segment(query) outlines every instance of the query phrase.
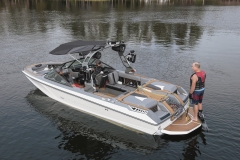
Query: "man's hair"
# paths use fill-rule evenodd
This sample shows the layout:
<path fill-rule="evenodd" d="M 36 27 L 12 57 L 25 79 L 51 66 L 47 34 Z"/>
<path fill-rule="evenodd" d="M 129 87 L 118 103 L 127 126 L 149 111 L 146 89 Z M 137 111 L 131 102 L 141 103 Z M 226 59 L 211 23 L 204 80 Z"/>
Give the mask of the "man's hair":
<path fill-rule="evenodd" d="M 198 62 L 194 62 L 194 66 L 198 68 L 200 68 L 200 63 Z"/>

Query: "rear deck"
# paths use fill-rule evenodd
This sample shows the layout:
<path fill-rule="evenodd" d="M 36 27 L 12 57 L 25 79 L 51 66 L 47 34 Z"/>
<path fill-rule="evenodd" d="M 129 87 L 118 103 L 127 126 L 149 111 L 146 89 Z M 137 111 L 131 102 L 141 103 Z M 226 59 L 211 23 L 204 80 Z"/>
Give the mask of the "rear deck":
<path fill-rule="evenodd" d="M 201 122 L 198 118 L 198 121 L 194 121 L 190 119 L 193 117 L 193 108 L 189 108 L 189 110 L 187 118 L 186 117 L 186 111 L 185 114 L 183 114 L 175 121 L 170 125 L 163 129 L 162 132 L 163 133 L 167 134 L 172 135 L 187 134 L 195 130 L 201 126 Z"/>

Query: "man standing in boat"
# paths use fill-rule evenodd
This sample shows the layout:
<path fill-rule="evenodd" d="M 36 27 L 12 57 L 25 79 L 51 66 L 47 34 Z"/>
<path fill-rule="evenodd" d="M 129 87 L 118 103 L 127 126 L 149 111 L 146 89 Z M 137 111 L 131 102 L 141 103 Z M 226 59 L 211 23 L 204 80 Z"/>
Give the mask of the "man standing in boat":
<path fill-rule="evenodd" d="M 204 93 L 205 81 L 206 77 L 206 73 L 202 70 L 200 68 L 200 63 L 196 62 L 195 61 L 192 65 L 192 70 L 195 72 L 191 75 L 190 80 L 190 88 L 189 97 L 191 100 L 192 104 L 194 104 L 194 115 L 193 120 L 196 121 L 198 120 L 198 116 L 201 117 L 202 117 L 202 101 Z"/>

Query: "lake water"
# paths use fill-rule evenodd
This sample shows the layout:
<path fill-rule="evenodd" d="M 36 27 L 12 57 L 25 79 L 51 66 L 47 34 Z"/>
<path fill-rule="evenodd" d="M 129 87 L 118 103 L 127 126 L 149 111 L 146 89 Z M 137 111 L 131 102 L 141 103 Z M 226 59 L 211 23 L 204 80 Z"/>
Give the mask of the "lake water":
<path fill-rule="evenodd" d="M 240 159 L 240 127 L 239 123 L 240 103 L 240 18 L 240 0 L 221 0 L 189 1 L 185 0 L 155 1 L 128 0 L 110 1 L 89 1 L 15 0 L 0 0 L 0 119 L 0 159 L 109 159 L 231 159 Z M 205 115 L 210 131 L 206 132 L 198 130 L 186 136 L 152 136 L 132 131 L 70 108 L 47 97 L 28 80 L 21 71 L 26 65 L 49 61 L 64 61 L 70 58 L 65 56 L 55 56 L 47 53 L 62 43 L 80 39 L 85 40 L 124 40 L 127 45 L 127 52 L 134 49 L 137 54 L 137 59 L 134 66 L 138 73 L 180 85 L 189 90 L 189 78 L 191 74 L 191 64 L 196 61 L 201 62 L 201 68 L 206 71 L 207 75 L 203 107 Z M 103 57 L 103 61 L 118 69 L 124 69 L 116 54 L 108 53 Z"/>

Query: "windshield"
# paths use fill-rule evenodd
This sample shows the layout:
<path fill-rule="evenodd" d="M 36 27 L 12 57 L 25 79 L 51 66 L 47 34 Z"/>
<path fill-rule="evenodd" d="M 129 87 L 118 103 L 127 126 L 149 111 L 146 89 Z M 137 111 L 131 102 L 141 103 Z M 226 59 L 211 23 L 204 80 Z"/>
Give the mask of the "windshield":
<path fill-rule="evenodd" d="M 52 70 L 45 75 L 44 78 L 57 82 L 65 85 L 70 86 L 70 84 L 61 76 L 54 70 L 56 69 L 54 69 Z"/>
<path fill-rule="evenodd" d="M 72 63 L 70 67 L 73 69 L 74 69 L 78 68 L 82 66 L 83 65 L 78 62 L 81 62 L 82 63 L 84 59 L 78 59 L 78 61 L 76 60 Z"/>
<path fill-rule="evenodd" d="M 94 62 L 98 59 L 92 58 L 91 58 L 88 65 L 92 67 L 95 67 L 96 66 L 96 62 Z M 103 62 L 102 61 L 101 65 L 103 68 L 114 69 L 114 68 L 110 66 Z"/>
<path fill-rule="evenodd" d="M 68 68 L 73 62 L 74 61 L 76 61 L 74 60 L 72 61 L 66 62 L 67 63 L 63 64 L 62 68 Z"/>

